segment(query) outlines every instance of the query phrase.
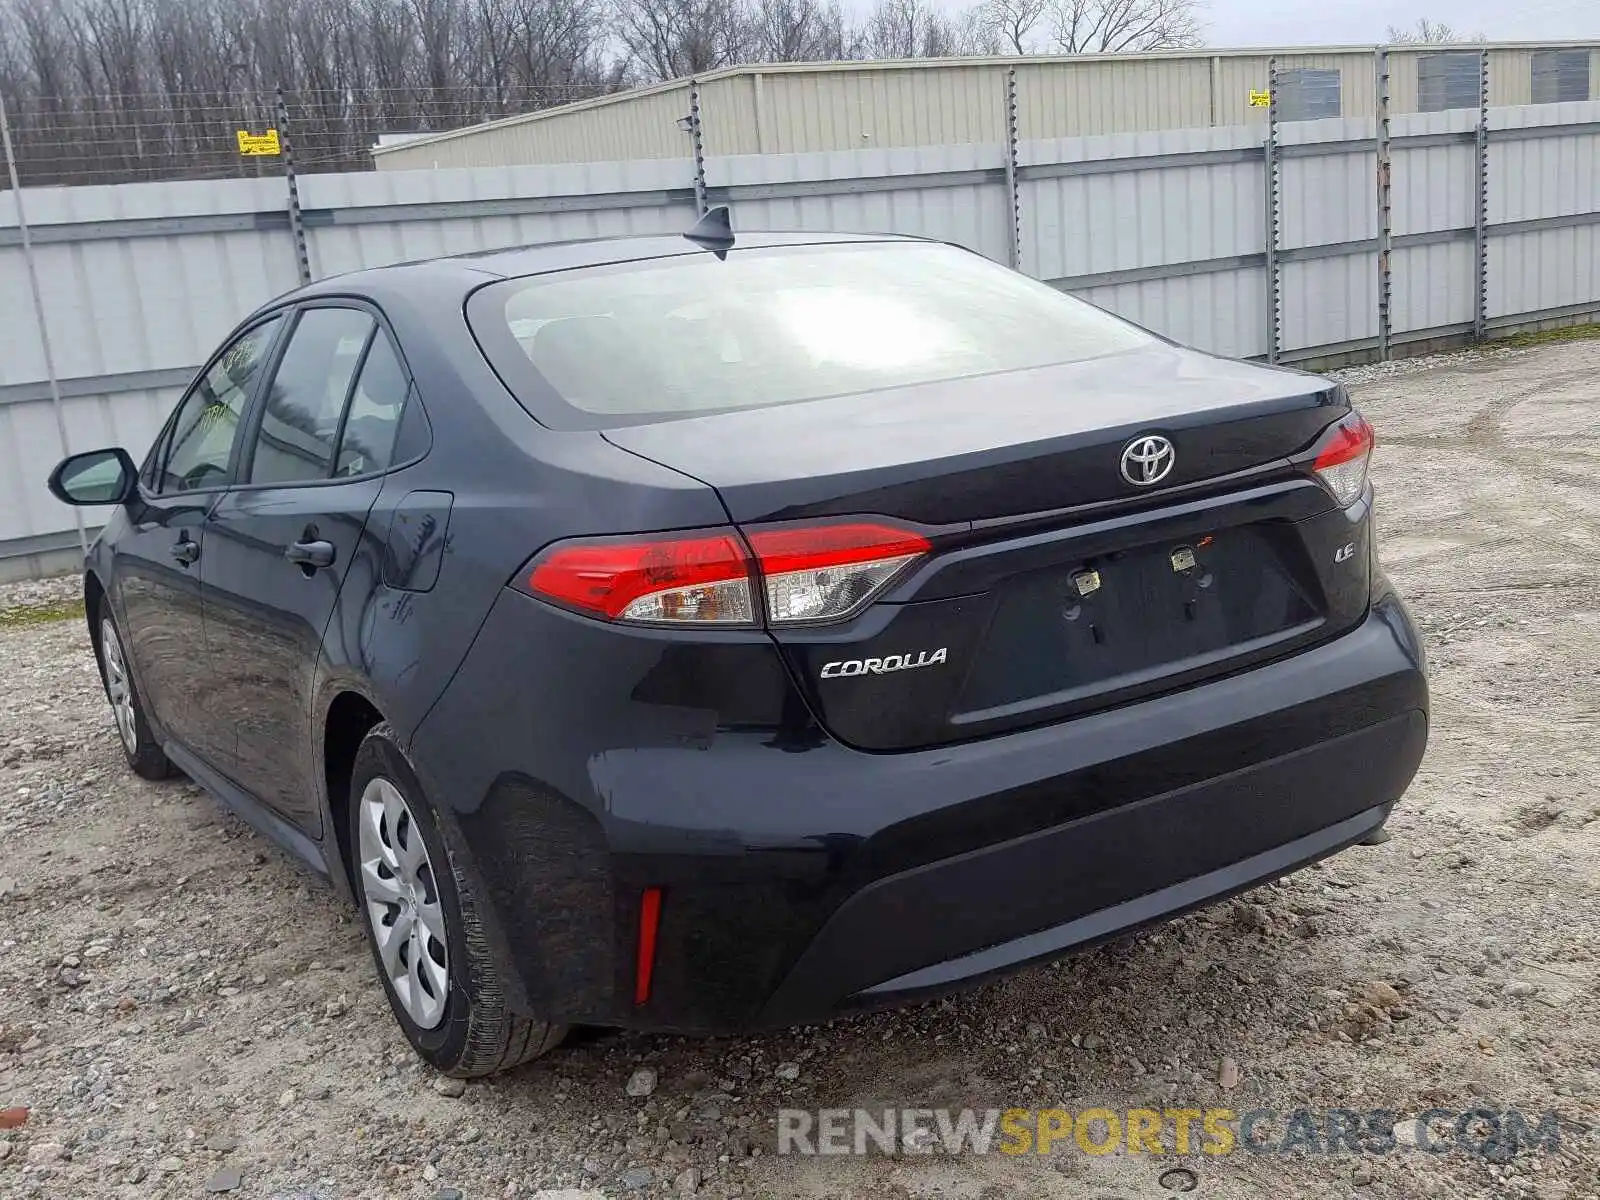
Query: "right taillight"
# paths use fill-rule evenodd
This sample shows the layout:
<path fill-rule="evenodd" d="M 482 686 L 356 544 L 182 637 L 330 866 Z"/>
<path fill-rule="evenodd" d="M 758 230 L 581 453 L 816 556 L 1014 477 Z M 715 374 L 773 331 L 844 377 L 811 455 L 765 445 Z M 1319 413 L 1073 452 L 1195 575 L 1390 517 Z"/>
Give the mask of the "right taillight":
<path fill-rule="evenodd" d="M 733 529 L 558 542 L 539 554 L 518 577 L 515 585 L 535 596 L 603 620 L 640 625 L 695 626 L 757 625 L 756 589 L 760 590 L 768 623 L 776 626 L 838 621 L 854 616 L 883 591 L 896 576 L 932 548 L 928 539 L 916 531 L 886 520 L 845 520 L 818 523 L 800 523 L 752 528 L 742 535 Z"/>
<path fill-rule="evenodd" d="M 907 566 L 930 549 L 930 542 L 920 534 L 896 525 L 877 522 L 842 522 L 833 524 L 774 527 L 749 531 L 749 540 L 757 558 L 763 582 L 768 617 L 773 624 L 794 624 L 845 619 L 859 611 Z"/>
<path fill-rule="evenodd" d="M 1371 453 L 1375 445 L 1374 429 L 1359 412 L 1353 411 L 1324 434 L 1313 464 L 1315 473 L 1342 508 L 1349 506 L 1361 496 L 1365 487 Z"/>

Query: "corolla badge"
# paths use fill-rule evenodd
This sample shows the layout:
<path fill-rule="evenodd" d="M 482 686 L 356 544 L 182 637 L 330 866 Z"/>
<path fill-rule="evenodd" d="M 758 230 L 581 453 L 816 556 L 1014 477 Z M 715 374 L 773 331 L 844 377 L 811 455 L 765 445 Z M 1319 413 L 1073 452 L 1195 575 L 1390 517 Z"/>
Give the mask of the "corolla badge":
<path fill-rule="evenodd" d="M 835 661 L 825 664 L 820 671 L 820 678 L 831 678 L 869 674 L 882 674 L 931 666 L 947 662 L 947 646 L 931 651 L 925 650 L 860 659 Z"/>

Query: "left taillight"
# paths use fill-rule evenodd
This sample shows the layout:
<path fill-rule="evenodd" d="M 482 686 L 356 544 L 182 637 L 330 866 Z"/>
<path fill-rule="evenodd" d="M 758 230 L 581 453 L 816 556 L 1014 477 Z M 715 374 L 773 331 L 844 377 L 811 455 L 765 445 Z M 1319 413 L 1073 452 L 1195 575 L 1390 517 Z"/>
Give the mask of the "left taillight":
<path fill-rule="evenodd" d="M 733 529 L 560 542 L 540 553 L 518 577 L 517 586 L 532 595 L 594 617 L 629 624 L 688 626 L 746 626 L 758 624 L 763 615 L 774 627 L 845 620 L 861 611 L 910 565 L 931 549 L 928 539 L 915 530 L 881 520 L 816 523 L 749 528 L 743 537 Z M 757 614 L 755 600 L 758 589 L 765 613 Z"/>
<path fill-rule="evenodd" d="M 749 625 L 755 622 L 748 554 L 735 531 L 714 530 L 691 533 L 610 539 L 584 539 L 554 544 L 539 554 L 519 576 L 519 586 L 537 597 L 606 620 L 645 624 L 690 625 Z"/>
<path fill-rule="evenodd" d="M 1348 507 L 1360 497 L 1365 489 L 1371 453 L 1375 446 L 1375 433 L 1369 422 L 1357 411 L 1353 411 L 1326 432 L 1318 445 L 1313 468 L 1319 479 L 1342 507 Z"/>

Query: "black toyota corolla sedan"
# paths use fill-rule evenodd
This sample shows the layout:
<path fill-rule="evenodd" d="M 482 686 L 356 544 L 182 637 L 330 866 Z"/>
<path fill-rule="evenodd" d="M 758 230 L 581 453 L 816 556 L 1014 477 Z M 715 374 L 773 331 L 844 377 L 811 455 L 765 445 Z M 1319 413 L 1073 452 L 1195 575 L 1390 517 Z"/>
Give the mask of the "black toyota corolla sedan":
<path fill-rule="evenodd" d="M 1373 552 L 1370 427 L 1332 382 L 1184 349 L 965 250 L 890 236 L 724 235 L 714 213 L 692 237 L 587 241 L 390 267 L 322 281 L 270 303 L 240 325 L 199 373 L 140 465 L 119 449 L 70 456 L 49 480 L 60 499 L 117 506 L 87 558 L 84 588 L 91 636 L 127 760 L 146 778 L 181 770 L 329 879 L 358 904 L 395 1017 L 423 1058 L 456 1076 L 492 1073 L 542 1053 L 572 1024 L 715 1032 L 791 1023 L 924 996 L 1107 939 L 1292 871 L 1374 834 L 1410 781 L 1425 747 L 1428 699 L 1418 639 Z"/>

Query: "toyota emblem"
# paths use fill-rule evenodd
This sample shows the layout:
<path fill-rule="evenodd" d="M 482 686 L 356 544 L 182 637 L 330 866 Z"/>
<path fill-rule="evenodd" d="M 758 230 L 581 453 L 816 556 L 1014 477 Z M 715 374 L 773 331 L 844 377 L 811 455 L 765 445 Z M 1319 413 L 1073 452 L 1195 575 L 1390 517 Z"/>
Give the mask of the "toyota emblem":
<path fill-rule="evenodd" d="M 1175 450 L 1168 438 L 1158 435 L 1141 435 L 1130 442 L 1123 450 L 1120 463 L 1121 474 L 1128 482 L 1137 486 L 1148 486 L 1158 483 L 1169 475 L 1175 463 Z"/>

